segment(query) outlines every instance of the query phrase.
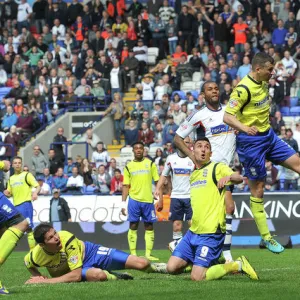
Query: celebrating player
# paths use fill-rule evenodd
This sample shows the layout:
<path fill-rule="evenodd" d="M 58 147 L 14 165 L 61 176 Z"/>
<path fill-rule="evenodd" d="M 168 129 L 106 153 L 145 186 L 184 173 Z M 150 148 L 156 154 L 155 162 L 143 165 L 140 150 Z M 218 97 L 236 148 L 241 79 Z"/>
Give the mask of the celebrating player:
<path fill-rule="evenodd" d="M 215 163 L 210 161 L 211 153 L 212 155 L 210 141 L 205 137 L 197 139 L 194 145 L 194 156 L 196 164 L 195 169 L 191 175 L 190 179 L 191 199 L 191 204 L 193 212 L 191 226 L 189 230 L 175 249 L 167 264 L 167 271 L 171 274 L 177 274 L 182 272 L 189 262 L 193 264 L 191 275 L 191 279 L 196 281 L 205 280 L 212 280 L 221 278 L 229 273 L 238 272 L 246 274 L 253 280 L 257 280 L 258 278 L 256 273 L 244 256 L 242 256 L 235 261 L 224 264 L 214 265 L 221 254 L 224 242 L 226 229 L 225 216 L 225 185 L 242 183 L 243 179 L 242 176 L 233 172 L 227 165 L 220 163 Z"/>
<path fill-rule="evenodd" d="M 40 190 L 40 186 L 32 174 L 28 172 L 24 172 L 22 169 L 22 158 L 17 156 L 13 158 L 12 164 L 14 171 L 14 175 L 10 177 L 9 182 L 8 180 L 7 190 L 4 191 L 4 194 L 8 197 L 13 197 L 13 202 L 17 210 L 27 219 L 29 223 L 29 227 L 27 231 L 27 237 L 30 250 L 36 246 L 32 231 L 33 227 L 33 211 L 32 200 L 36 200 L 38 196 L 37 196 Z M 37 188 L 33 193 L 32 188 Z"/>
<path fill-rule="evenodd" d="M 171 175 L 172 183 L 171 201 L 170 210 L 170 215 L 169 220 L 173 220 L 173 242 L 178 242 L 182 237 L 182 222 L 185 215 L 185 220 L 190 222 L 192 215 L 192 211 L 190 201 L 190 174 L 194 168 L 194 164 L 191 159 L 178 150 L 177 152 L 168 156 L 163 169 L 162 174 L 160 178 L 156 187 L 155 195 L 159 200 L 158 206 L 161 210 L 163 206 L 163 185 L 166 178 Z M 185 145 L 190 148 L 191 140 L 188 136 L 184 140 Z M 170 243 L 170 249 L 174 248 L 171 245 L 174 243 Z"/>
<path fill-rule="evenodd" d="M 263 52 L 255 55 L 252 61 L 252 71 L 242 79 L 232 93 L 224 115 L 224 122 L 233 128 L 239 131 L 237 138 L 237 150 L 239 158 L 245 169 L 245 175 L 248 179 L 251 194 L 250 199 L 250 206 L 259 231 L 267 248 L 274 253 L 279 253 L 285 250 L 271 235 L 267 224 L 263 201 L 264 187 L 266 174 L 265 163 L 266 159 L 276 164 L 279 164 L 300 174 L 300 159 L 293 149 L 278 137 L 270 126 L 269 120 L 270 102 L 268 88 L 268 81 L 272 77 L 274 68 L 274 58 Z"/>
<path fill-rule="evenodd" d="M 34 231 L 34 237 L 38 245 L 27 254 L 24 259 L 26 267 L 32 276 L 25 284 L 48 283 L 52 284 L 57 283 L 64 283 L 84 281 L 102 281 L 122 279 L 134 279 L 129 274 L 112 272 L 113 270 L 130 269 L 134 269 L 149 272 L 155 271 L 147 259 L 131 255 L 117 249 L 109 248 L 86 241 L 82 241 L 78 239 L 71 233 L 67 231 L 56 232 L 54 228 L 48 224 L 39 224 Z M 46 267 L 52 278 L 43 277 L 37 268 Z"/>
<path fill-rule="evenodd" d="M 25 232 L 28 228 L 28 223 L 25 219 L 6 197 L 0 191 L 0 236 L 1 234 L 0 243 L 0 266 L 2 266 L 13 250 Z M 10 161 L 0 161 L 0 169 L 5 171 L 9 171 L 10 167 Z M 3 286 L 0 281 L 0 295 L 4 295 L 9 294 L 8 290 Z"/>
<path fill-rule="evenodd" d="M 128 209 L 128 220 L 130 223 L 130 228 L 128 232 L 128 241 L 131 255 L 136 255 L 137 231 L 140 219 L 141 217 L 144 224 L 145 230 L 146 258 L 150 260 L 160 260 L 151 255 L 154 243 L 154 236 L 153 223 L 157 221 L 154 204 L 153 205 L 152 184 L 152 180 L 156 183 L 159 179 L 159 177 L 156 165 L 148 159 L 143 157 L 144 149 L 143 143 L 139 142 L 133 144 L 134 160 L 127 164 L 124 170 L 124 175 L 122 197 L 122 201 L 125 202 L 129 194 Z M 122 207 L 122 214 L 126 216 L 126 210 Z"/>
<path fill-rule="evenodd" d="M 235 135 L 232 129 L 223 122 L 225 107 L 221 106 L 219 99 L 219 89 L 217 83 L 210 81 L 208 81 L 203 84 L 201 92 L 207 105 L 199 111 L 194 111 L 181 125 L 176 132 L 174 141 L 177 148 L 181 150 L 184 154 L 188 156 L 195 162 L 194 156 L 191 150 L 186 145 L 183 140 L 193 132 L 195 133 L 194 140 L 198 137 L 205 136 L 209 139 L 212 146 L 212 162 L 221 162 L 229 165 L 233 158 L 235 150 Z M 232 187 L 226 186 L 225 198 L 226 208 L 226 236 L 224 244 L 223 253 L 225 260 L 229 262 L 233 260 L 230 249 L 231 248 L 232 234 L 232 219 L 234 212 L 235 205 L 232 197 L 231 188 Z"/>

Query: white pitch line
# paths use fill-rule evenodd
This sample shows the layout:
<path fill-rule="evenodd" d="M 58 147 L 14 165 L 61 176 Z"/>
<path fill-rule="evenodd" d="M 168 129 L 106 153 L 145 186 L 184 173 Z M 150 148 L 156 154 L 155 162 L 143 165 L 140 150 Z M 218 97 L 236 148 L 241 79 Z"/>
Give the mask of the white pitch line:
<path fill-rule="evenodd" d="M 288 270 L 293 270 L 298 269 L 296 268 L 298 267 L 292 267 L 294 268 L 290 267 L 285 267 L 287 268 L 272 268 L 262 269 L 258 271 L 273 271 Z M 299 266 L 298 268 L 299 269 Z"/>

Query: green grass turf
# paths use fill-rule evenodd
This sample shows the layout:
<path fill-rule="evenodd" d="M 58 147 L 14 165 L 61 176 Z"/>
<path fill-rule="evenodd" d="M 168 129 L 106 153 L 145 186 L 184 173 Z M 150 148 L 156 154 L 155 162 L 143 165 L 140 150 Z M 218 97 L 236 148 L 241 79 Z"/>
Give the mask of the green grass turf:
<path fill-rule="evenodd" d="M 157 274 L 147 274 L 136 271 L 129 271 L 136 278 L 132 281 L 114 281 L 94 283 L 82 283 L 47 285 L 24 285 L 24 282 L 29 278 L 29 274 L 23 263 L 24 252 L 14 252 L 1 269 L 0 277 L 3 284 L 11 291 L 11 296 L 2 296 L 12 299 L 32 300 L 43 299 L 61 299 L 65 300 L 70 299 L 74 300 L 81 299 L 133 300 L 138 299 L 144 300 L 177 299 L 183 300 L 200 299 L 226 300 L 237 299 L 241 300 L 246 299 L 262 299 L 267 300 L 288 299 L 295 300 L 300 299 L 300 249 L 287 250 L 283 253 L 279 255 L 273 254 L 266 250 L 252 249 L 235 249 L 232 254 L 236 257 L 242 254 L 247 256 L 251 263 L 256 269 L 260 277 L 260 281 L 251 281 L 248 277 L 240 275 L 232 275 L 224 277 L 222 280 L 206 282 L 192 282 L 187 274 L 176 276 Z M 161 262 L 166 262 L 171 254 L 166 250 L 154 251 L 153 254 L 161 259 Z"/>

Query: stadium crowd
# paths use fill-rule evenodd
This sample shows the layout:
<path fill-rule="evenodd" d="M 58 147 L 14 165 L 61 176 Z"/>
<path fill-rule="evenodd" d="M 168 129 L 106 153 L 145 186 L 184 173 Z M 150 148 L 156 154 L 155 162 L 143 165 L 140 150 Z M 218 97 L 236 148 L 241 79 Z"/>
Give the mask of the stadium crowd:
<path fill-rule="evenodd" d="M 282 115 L 299 116 L 300 78 L 299 64 L 300 56 L 300 0 L 285 1 L 251 0 L 190 1 L 152 0 L 141 3 L 136 0 L 127 5 L 124 0 L 110 1 L 94 0 L 81 4 L 77 0 L 67 3 L 61 0 L 37 0 L 31 5 L 24 0 L 18 4 L 12 0 L 0 4 L 0 91 L 7 91 L 3 96 L 1 107 L 1 119 L 2 143 L 14 145 L 5 147 L 2 156 L 10 159 L 16 154 L 21 141 L 36 130 L 44 122 L 50 123 L 61 114 L 70 111 L 99 111 L 111 99 L 103 114 L 114 119 L 116 140 L 121 143 L 124 136 L 124 147 L 128 147 L 136 141 L 142 141 L 147 147 L 144 155 L 155 161 L 160 171 L 167 156 L 175 151 L 172 143 L 177 129 L 193 109 L 199 109 L 206 104 L 200 91 L 204 81 L 213 80 L 219 84 L 221 104 L 226 104 L 234 87 L 251 69 L 251 58 L 259 51 L 264 51 L 274 57 L 276 76 L 269 81 L 269 90 L 271 98 L 271 124 L 276 133 L 298 152 L 300 145 L 300 123 L 285 124 Z M 123 176 L 115 158 L 111 158 L 98 136 L 89 129 L 84 136 L 94 151 L 90 162 L 86 157 L 65 158 L 62 145 L 56 145 L 46 153 L 42 153 L 38 145 L 34 146 L 32 159 L 33 171 L 42 187 L 40 193 L 45 195 L 55 188 L 62 192 L 114 194 L 121 192 Z M 281 189 L 298 189 L 298 174 L 266 161 L 267 175 L 265 189 L 271 191 Z M 130 111 L 125 105 L 123 97 L 132 86 L 138 89 Z M 63 128 L 59 128 L 52 142 L 65 142 Z M 156 64 L 150 65 L 149 58 L 150 50 L 157 47 Z M 243 170 L 236 155 L 231 165 L 242 174 Z M 247 181 L 235 187 L 236 191 L 248 191 Z M 157 148 L 154 158 L 149 156 L 149 151 L 153 147 Z"/>

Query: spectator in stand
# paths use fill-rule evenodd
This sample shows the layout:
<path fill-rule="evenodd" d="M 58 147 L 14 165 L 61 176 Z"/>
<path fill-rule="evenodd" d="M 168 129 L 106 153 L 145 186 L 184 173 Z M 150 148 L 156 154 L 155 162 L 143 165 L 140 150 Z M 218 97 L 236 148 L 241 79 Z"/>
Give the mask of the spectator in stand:
<path fill-rule="evenodd" d="M 129 55 L 124 61 L 122 65 L 125 71 L 128 72 L 129 72 L 130 77 L 131 87 L 135 87 L 136 81 L 136 77 L 138 73 L 139 62 L 137 58 L 134 55 L 133 49 L 129 49 Z"/>
<path fill-rule="evenodd" d="M 176 131 L 178 128 L 178 124 L 177 126 L 174 122 L 174 118 L 172 115 L 168 115 L 168 119 L 165 125 L 163 132 L 163 144 L 172 143 L 174 139 Z"/>
<path fill-rule="evenodd" d="M 25 134 L 29 134 L 32 133 L 33 127 L 33 117 L 28 113 L 28 109 L 27 107 L 23 107 L 23 110 L 21 115 L 20 115 L 16 124 L 17 130 L 21 135 Z"/>
<path fill-rule="evenodd" d="M 284 24 L 282 20 L 280 19 L 277 24 L 278 24 L 278 27 L 273 31 L 272 36 L 272 43 L 274 47 L 275 45 L 275 50 L 277 51 L 281 51 L 285 44 L 286 43 L 285 40 L 286 35 L 288 32 L 283 26 Z"/>
<path fill-rule="evenodd" d="M 174 104 L 174 109 L 172 113 L 171 113 L 174 119 L 174 123 L 179 126 L 180 126 L 181 123 L 185 120 L 187 116 L 186 113 L 182 112 L 181 110 L 181 106 L 178 104 Z"/>
<path fill-rule="evenodd" d="M 53 189 L 53 196 L 51 200 L 50 199 L 49 219 L 50 222 L 72 222 L 71 216 L 70 209 L 67 202 L 64 198 L 60 197 L 60 191 L 57 189 Z"/>
<path fill-rule="evenodd" d="M 295 125 L 295 127 L 293 127 L 293 138 L 297 141 L 298 147 L 299 150 L 300 148 L 300 125 L 299 120 Z"/>
<path fill-rule="evenodd" d="M 55 150 L 57 160 L 64 162 L 65 160 L 65 156 L 63 150 L 63 144 L 59 144 L 55 145 L 55 144 L 53 145 L 53 149 Z M 67 142 L 67 138 L 63 135 L 64 133 L 64 129 L 61 127 L 60 126 L 57 130 L 57 134 L 53 139 L 53 143 L 57 143 L 62 143 Z"/>
<path fill-rule="evenodd" d="M 8 105 L 6 108 L 6 113 L 3 118 L 2 120 L 1 127 L 2 131 L 7 132 L 9 132 L 11 127 L 12 126 L 17 124 L 18 117 L 17 116 L 14 112 L 12 105 Z"/>
<path fill-rule="evenodd" d="M 293 131 L 290 129 L 286 129 L 286 134 L 284 139 L 282 140 L 285 142 L 298 153 L 299 151 L 298 145 L 297 141 L 293 138 Z"/>
<path fill-rule="evenodd" d="M 69 177 L 67 183 L 67 192 L 69 192 L 77 194 L 81 194 L 84 183 L 83 182 L 83 177 L 80 175 L 77 167 L 73 167 L 72 170 L 72 176 Z"/>
<path fill-rule="evenodd" d="M 146 65 L 148 62 L 148 49 L 147 45 L 144 45 L 144 41 L 143 38 L 139 38 L 135 47 L 133 47 L 134 55 L 137 59 L 139 62 L 139 75 L 143 76 L 145 72 Z"/>
<path fill-rule="evenodd" d="M 96 187 L 98 188 L 95 190 L 101 194 L 109 194 L 110 192 L 110 187 L 111 179 L 110 175 L 106 172 L 105 167 L 104 165 L 99 165 L 97 174 L 93 176 L 93 182 Z"/>
<path fill-rule="evenodd" d="M 281 128 L 285 126 L 285 123 L 283 119 L 282 118 L 281 112 L 280 111 L 276 111 L 274 116 L 271 121 L 271 125 L 274 131 L 277 135 L 280 135 L 280 132 Z"/>
<path fill-rule="evenodd" d="M 117 162 L 115 158 L 111 158 L 108 169 L 107 170 L 108 173 L 111 177 L 111 179 L 114 175 L 114 173 L 117 168 Z"/>
<path fill-rule="evenodd" d="M 153 142 L 150 146 L 150 148 L 153 147 L 159 147 L 163 146 L 163 128 L 161 123 L 157 123 L 155 127 L 154 134 L 154 144 Z"/>
<path fill-rule="evenodd" d="M 138 135 L 139 131 L 137 127 L 137 124 L 134 120 L 130 120 L 128 126 L 125 126 L 124 134 L 125 138 L 125 146 L 131 145 L 137 142 L 138 140 Z"/>
<path fill-rule="evenodd" d="M 159 52 L 158 59 L 162 59 L 165 58 L 164 43 L 165 45 L 165 26 L 163 22 L 161 20 L 159 16 L 159 14 L 156 14 L 154 20 L 150 20 L 150 30 L 152 34 L 152 40 L 153 46 L 159 48 Z"/>
<path fill-rule="evenodd" d="M 29 22 L 32 12 L 32 7 L 25 1 L 27 0 L 21 0 L 20 4 L 18 6 L 17 20 L 17 24 L 18 32 L 21 32 L 23 27 L 26 27 L 29 31 L 29 26 L 30 26 Z"/>
<path fill-rule="evenodd" d="M 51 189 L 49 185 L 45 182 L 44 183 L 44 178 L 42 177 L 38 177 L 37 179 L 38 183 L 41 188 L 39 194 L 40 195 L 47 195 L 51 194 Z"/>
<path fill-rule="evenodd" d="M 248 56 L 244 56 L 243 61 L 243 65 L 242 65 L 238 68 L 237 77 L 238 82 L 246 76 L 251 71 L 251 67 L 250 60 Z"/>
<path fill-rule="evenodd" d="M 53 26 L 51 31 L 53 35 L 56 35 L 58 40 L 64 41 L 66 36 L 66 27 L 62 24 L 61 23 L 59 19 L 55 19 L 54 22 L 54 26 Z"/>
<path fill-rule="evenodd" d="M 113 195 L 120 195 L 122 194 L 123 182 L 123 175 L 121 173 L 120 169 L 115 169 L 114 174 L 114 176 L 112 178 L 110 188 L 110 194 Z"/>
<path fill-rule="evenodd" d="M 86 158 L 84 158 L 82 162 L 81 168 L 80 169 L 80 173 L 83 177 L 83 181 L 85 186 L 89 186 L 93 184 L 92 173 L 92 166 L 88 159 Z"/>
<path fill-rule="evenodd" d="M 163 153 L 163 157 L 167 157 L 169 155 L 174 153 L 174 148 L 173 150 L 172 142 L 169 142 L 165 144 Z"/>
<path fill-rule="evenodd" d="M 50 173 L 50 169 L 48 168 L 44 168 L 43 173 L 44 174 L 40 177 L 43 177 L 45 183 L 46 182 L 51 188 L 53 184 L 53 177 Z"/>
<path fill-rule="evenodd" d="M 142 11 L 144 7 L 143 6 L 139 1 L 135 0 L 133 0 L 129 7 L 127 8 L 129 9 L 124 9 L 124 12 L 128 13 L 131 12 L 131 15 L 134 20 L 136 20 Z"/>
<path fill-rule="evenodd" d="M 110 76 L 111 90 L 111 94 L 114 98 L 114 94 L 116 93 L 120 93 L 122 97 L 122 95 L 127 91 L 127 81 L 126 74 L 123 68 L 121 66 L 120 68 L 119 62 L 115 60 L 113 63 L 113 68 L 111 69 Z"/>
<path fill-rule="evenodd" d="M 49 162 L 48 160 L 41 151 L 40 147 L 37 145 L 36 144 L 33 148 L 33 155 L 31 159 L 32 167 L 32 174 L 36 177 L 42 176 L 45 168 L 49 168 Z"/>
<path fill-rule="evenodd" d="M 9 132 L 5 137 L 4 142 L 6 144 L 10 144 L 13 146 L 5 146 L 6 148 L 5 157 L 9 160 L 15 156 L 17 155 L 19 144 L 21 137 L 19 133 L 17 133 L 16 128 L 16 126 L 12 125 Z"/>
<path fill-rule="evenodd" d="M 67 187 L 68 175 L 64 174 L 63 168 L 58 168 L 56 175 L 56 176 L 53 177 L 52 183 L 53 195 L 54 193 L 54 189 L 56 189 L 62 193 L 66 191 L 67 189 Z"/>
<path fill-rule="evenodd" d="M 72 0 L 72 3 L 68 6 L 67 11 L 67 21 L 68 25 L 70 25 L 74 23 L 77 17 L 81 15 L 83 10 L 83 6 L 79 3 L 78 4 L 78 0 Z"/>
<path fill-rule="evenodd" d="M 55 175 L 58 169 L 59 168 L 63 168 L 64 163 L 56 156 L 56 153 L 54 149 L 50 149 L 48 152 L 48 156 L 50 173 L 51 175 Z"/>
<path fill-rule="evenodd" d="M 91 162 L 94 163 L 95 163 L 97 169 L 100 165 L 102 165 L 107 166 L 110 159 L 109 155 L 107 151 L 104 147 L 104 146 L 103 142 L 98 142 L 96 146 L 96 152 L 95 150 L 92 154 L 92 157 Z"/>
<path fill-rule="evenodd" d="M 3 65 L 0 65 L 0 87 L 2 87 L 6 86 L 7 81 L 8 79 L 7 72 L 3 69 Z"/>
<path fill-rule="evenodd" d="M 115 92 L 113 96 L 113 101 L 108 108 L 104 111 L 103 116 L 104 117 L 108 114 L 112 115 L 114 119 L 115 135 L 117 142 L 120 144 L 121 141 L 120 138 L 121 135 L 124 130 L 125 119 L 126 111 L 125 106 L 121 98 L 121 97 L 120 93 Z"/>
<path fill-rule="evenodd" d="M 268 191 L 272 191 L 279 190 L 279 189 L 278 170 L 273 166 L 272 162 L 268 161 L 266 161 L 265 165 L 267 174 L 265 184 L 265 190 Z"/>
<path fill-rule="evenodd" d="M 291 77 L 293 77 L 298 66 L 297 65 L 297 64 L 291 56 L 289 51 L 285 51 L 284 53 L 284 57 L 281 61 L 287 72 L 287 74 L 291 80 Z"/>
<path fill-rule="evenodd" d="M 237 21 L 238 22 L 233 25 L 232 33 L 234 34 L 234 37 L 235 51 L 238 53 L 244 52 L 244 45 L 247 41 L 247 36 L 249 32 L 249 30 L 248 26 L 244 21 L 242 17 L 238 17 Z"/>
<path fill-rule="evenodd" d="M 72 169 L 75 165 L 75 163 L 73 163 L 73 161 L 72 157 L 69 157 L 67 161 L 67 166 L 66 164 L 63 168 L 63 173 L 69 177 L 72 175 Z"/>
<path fill-rule="evenodd" d="M 92 128 L 88 128 L 90 129 L 87 129 L 83 137 L 84 137 L 84 141 L 88 143 L 93 151 L 97 148 L 96 147 L 97 143 L 101 141 L 99 137 L 94 133 Z"/>
<path fill-rule="evenodd" d="M 145 145 L 149 147 L 154 141 L 154 132 L 150 129 L 149 128 L 146 122 L 143 122 L 141 125 L 141 129 L 138 134 L 138 142 L 142 142 Z"/>
<path fill-rule="evenodd" d="M 159 170 L 159 166 L 161 163 L 165 163 L 164 162 L 163 152 L 161 148 L 157 148 L 155 153 L 154 162 Z"/>
<path fill-rule="evenodd" d="M 2 102 L 6 103 L 5 102 L 6 99 L 11 98 L 12 100 L 21 99 L 23 100 L 27 96 L 25 92 L 24 93 L 24 89 L 20 86 L 20 82 L 17 80 L 15 80 L 13 84 L 13 88 L 6 94 L 2 100 Z"/>
<path fill-rule="evenodd" d="M 148 147 L 144 147 L 144 151 L 143 156 L 145 158 L 147 158 L 151 161 L 153 161 L 153 159 L 149 154 L 149 148 Z"/>

